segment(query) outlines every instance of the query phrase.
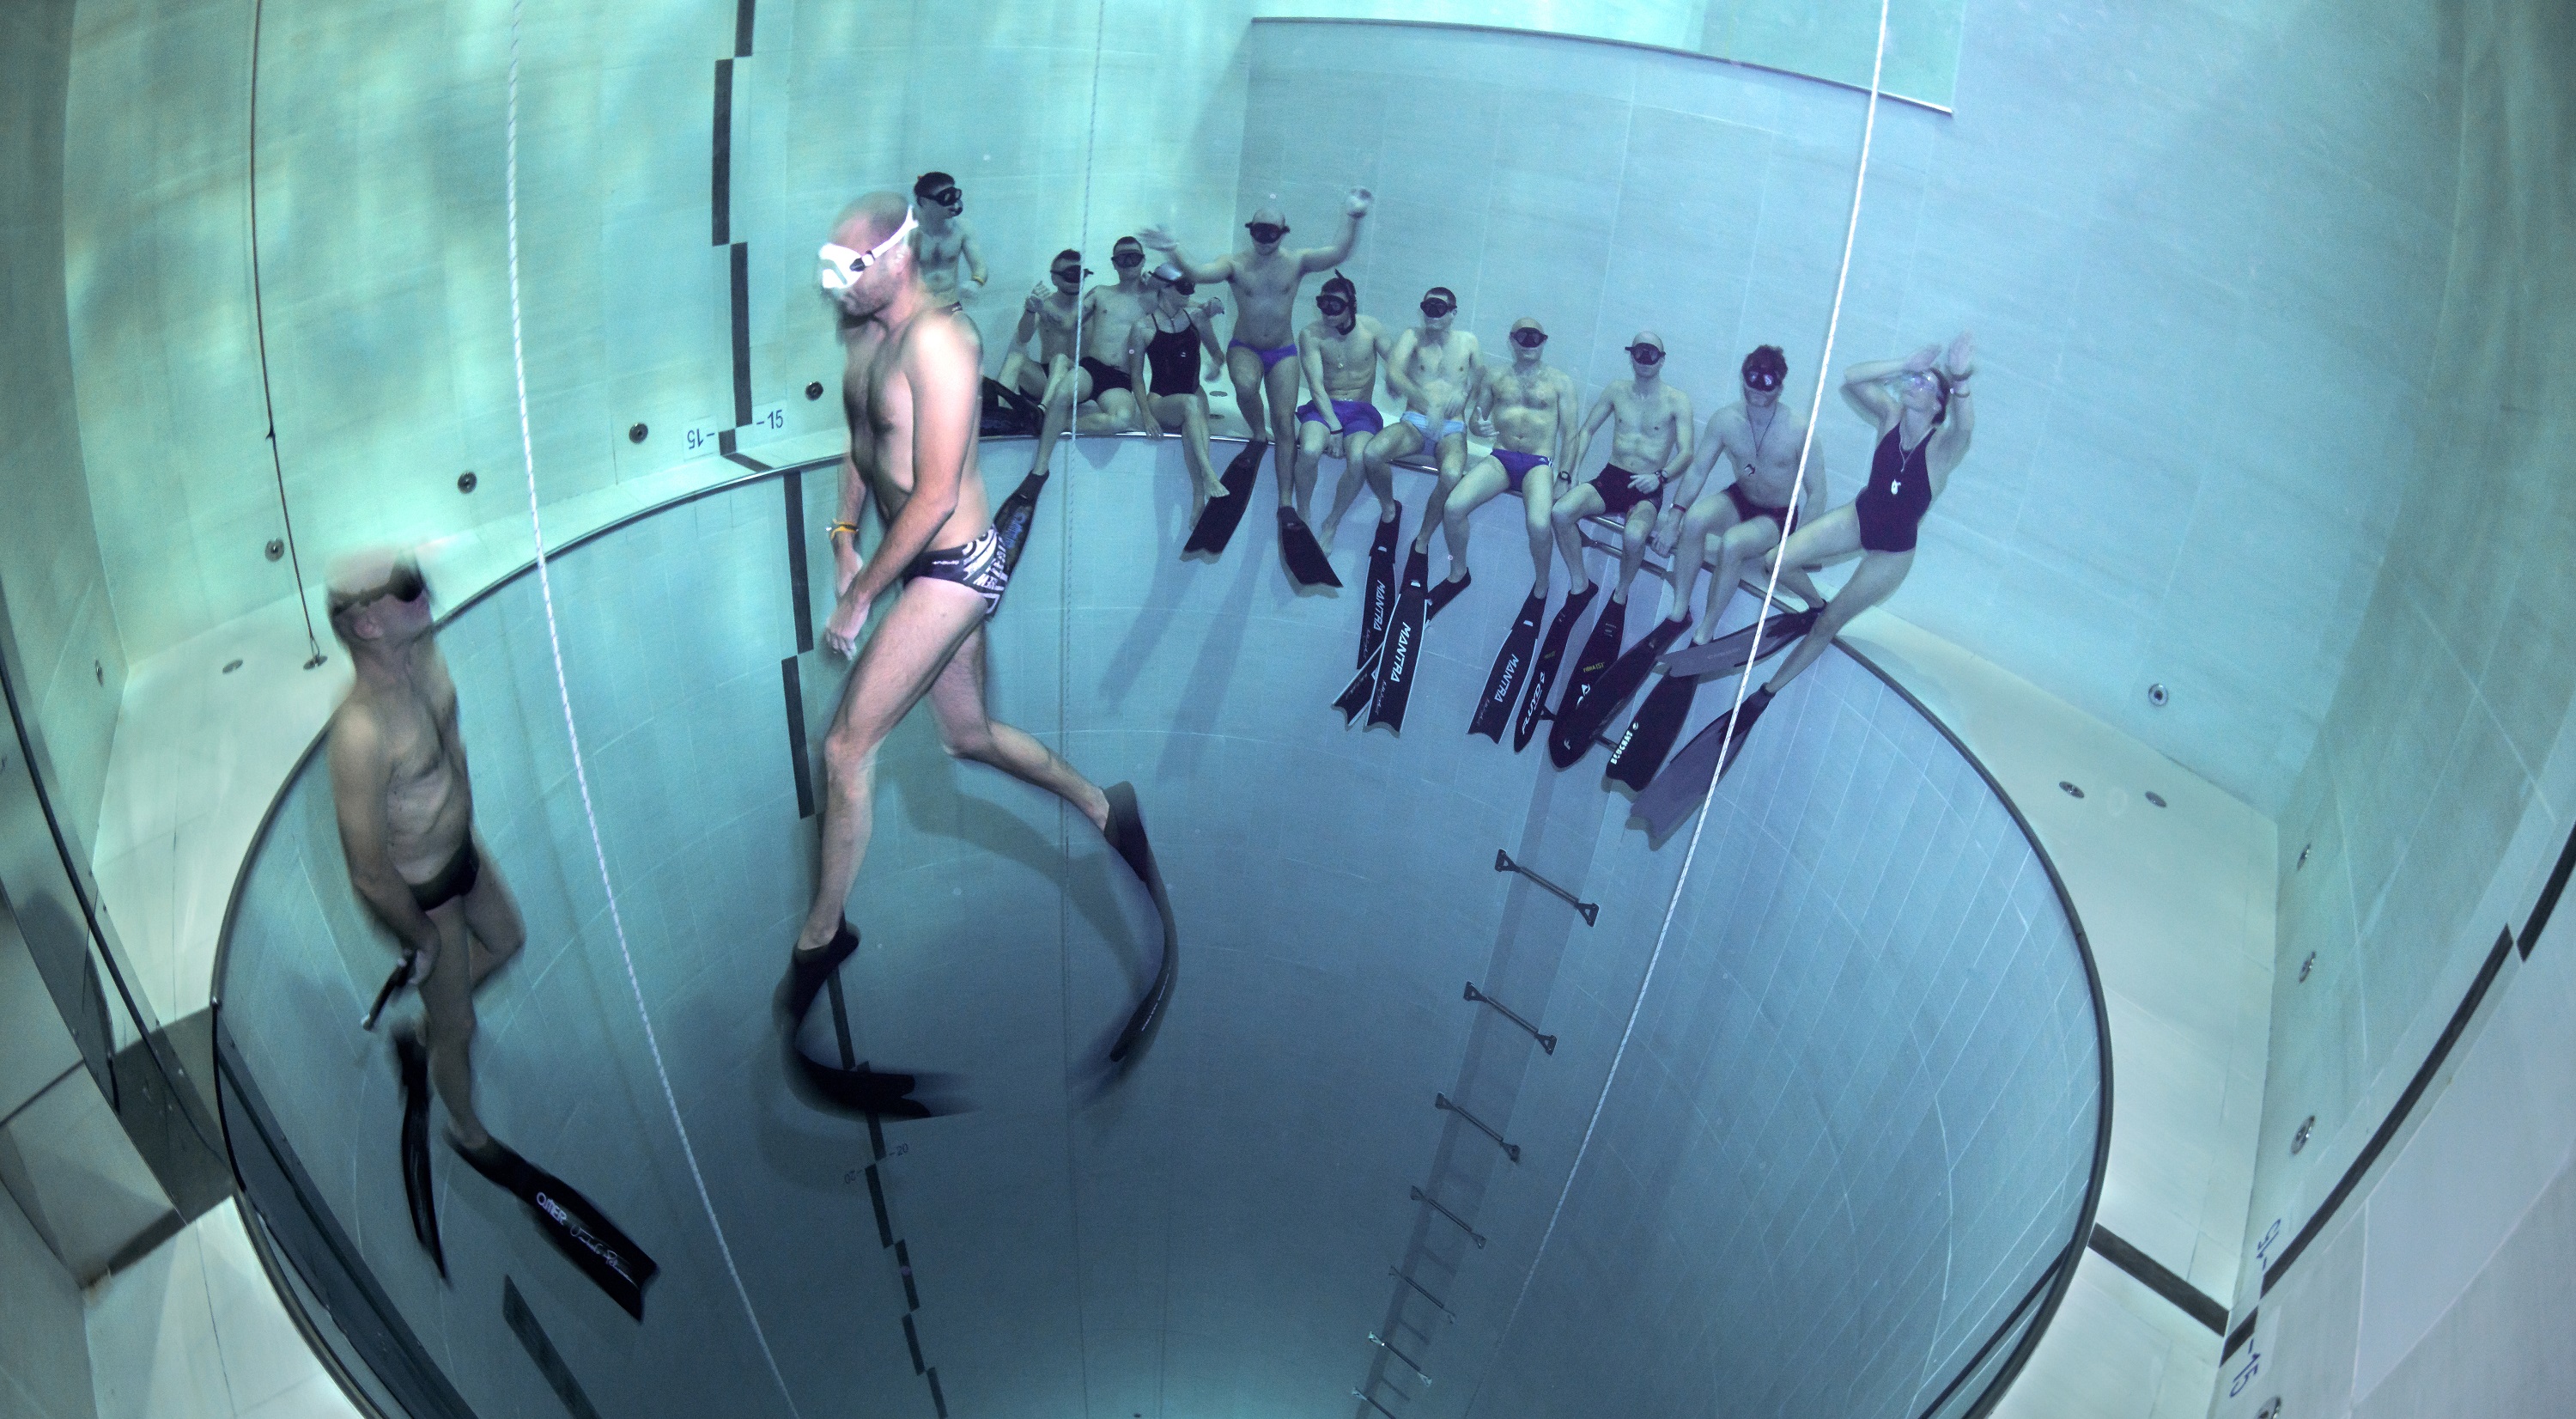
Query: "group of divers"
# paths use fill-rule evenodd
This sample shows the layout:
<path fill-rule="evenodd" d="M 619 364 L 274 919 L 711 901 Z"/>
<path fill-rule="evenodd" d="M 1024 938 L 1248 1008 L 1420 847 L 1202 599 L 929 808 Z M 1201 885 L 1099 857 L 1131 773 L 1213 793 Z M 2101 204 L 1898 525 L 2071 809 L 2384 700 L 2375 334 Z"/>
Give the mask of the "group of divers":
<path fill-rule="evenodd" d="M 845 913 L 870 834 L 875 753 L 900 720 L 926 698 L 944 749 L 1055 793 L 1089 820 L 1151 899 L 1164 940 L 1157 970 L 1099 1050 L 1103 1084 L 1142 1057 L 1176 986 L 1178 927 L 1131 785 L 1097 786 L 1034 737 L 987 714 L 983 624 L 1000 606 L 1057 443 L 1067 431 L 1179 433 L 1199 508 L 1188 551 L 1221 554 L 1273 447 L 1282 563 L 1301 586 L 1340 586 L 1325 550 L 1365 485 L 1378 502 L 1356 674 L 1336 707 L 1400 731 L 1425 623 L 1466 588 L 1470 514 L 1507 490 L 1521 493 L 1534 579 L 1477 707 L 1470 731 L 1525 747 L 1544 720 L 1560 768 L 1610 744 L 1610 776 L 1639 790 L 1635 811 L 1658 841 L 1699 806 L 1771 699 L 1822 653 L 1852 616 L 1885 600 L 1908 574 L 1920 522 L 1966 451 L 1973 427 L 1971 338 L 1846 369 L 1840 393 L 1877 435 L 1868 480 L 1852 502 L 1830 508 L 1805 418 L 1783 399 L 1787 359 L 1767 343 L 1741 361 L 1741 395 L 1698 425 L 1689 397 L 1664 379 L 1665 342 L 1643 330 L 1626 347 L 1631 368 L 1579 417 L 1576 379 L 1543 359 L 1549 333 L 1536 317 L 1511 322 L 1509 362 L 1488 362 L 1445 286 L 1423 293 L 1418 321 L 1397 332 L 1361 310 L 1353 282 L 1330 274 L 1303 328 L 1294 323 L 1301 284 L 1350 258 L 1373 198 L 1353 188 L 1331 246 L 1289 249 L 1283 212 L 1256 210 L 1232 253 L 1202 260 L 1155 227 L 1114 244 L 1115 280 L 1085 290 L 1081 253 L 1066 249 L 1028 300 L 995 381 L 960 290 L 987 275 L 954 179 L 931 172 L 906 195 L 876 191 L 844 210 L 819 253 L 818 281 L 846 351 L 843 394 L 850 441 L 829 532 L 836 596 L 820 640 L 852 663 L 826 734 L 816 885 L 774 1000 L 790 1087 L 815 1108 L 874 1118 L 930 1117 L 923 1075 L 818 1058 L 798 1044 L 808 1013 L 860 939 Z M 549 1241 L 639 1320 L 655 1263 L 593 1204 L 492 1136 L 473 1108 L 474 991 L 525 939 L 516 903 L 478 841 L 454 687 L 437 653 L 428 585 L 408 552 L 384 547 L 341 557 L 328 573 L 328 616 L 356 671 L 327 731 L 327 759 L 351 886 L 402 950 L 364 1025 L 410 985 L 422 1016 L 393 1030 L 403 1105 L 400 1162 L 415 1235 L 444 1277 L 428 1147 L 430 1094 L 446 1106 L 453 1151 L 522 1201 Z M 1024 400 L 1039 424 L 1031 472 L 997 510 L 987 508 L 977 454 L 989 405 Z M 1579 523 L 1599 515 L 1622 526 L 1618 578 L 1554 708 L 1546 700 L 1574 627 L 1596 597 Z M 1202 359 L 1229 372 L 1252 439 L 1221 478 L 1211 465 Z M 1750 682 L 1750 666 L 1794 645 L 1779 667 L 1674 755 L 1670 751 L 1703 679 Z M 1671 615 L 1623 646 L 1627 593 L 1650 545 L 1668 555 Z M 1721 637 L 1715 629 L 1744 572 L 1764 567 L 1803 603 Z M 1399 582 L 1394 570 L 1402 517 L 1390 470 L 1401 459 L 1437 471 Z M 1307 522 L 1323 457 L 1346 462 L 1319 539 Z M 1656 670 L 1664 677 L 1615 741 L 1602 731 Z M 1568 595 L 1540 639 L 1556 556 L 1569 570 Z M 1859 564 L 1830 597 L 1807 573 L 1855 556 Z M 1228 341 L 1214 333 L 1224 302 L 1192 298 L 1221 282 L 1234 302 Z M 1434 528 L 1446 534 L 1448 573 L 1434 585 L 1428 568 Z M 1575 475 L 1606 424 L 1607 460 L 1588 480 Z M 1405 408 L 1388 424 L 1374 401 L 1380 374 Z M 858 546 L 872 500 L 884 532 L 872 556 Z M 1694 628 L 1698 576 L 1716 569 Z"/>

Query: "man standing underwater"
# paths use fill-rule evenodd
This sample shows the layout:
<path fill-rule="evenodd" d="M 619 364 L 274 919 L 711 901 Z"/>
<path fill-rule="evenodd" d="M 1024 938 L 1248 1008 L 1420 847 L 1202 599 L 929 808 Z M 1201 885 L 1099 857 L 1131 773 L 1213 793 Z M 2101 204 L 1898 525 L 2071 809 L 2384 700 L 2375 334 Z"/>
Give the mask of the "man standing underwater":
<path fill-rule="evenodd" d="M 874 759 L 886 736 L 926 694 L 948 753 L 990 765 L 1066 800 L 1098 829 L 1151 893 L 1164 925 L 1163 964 L 1109 1053 L 1113 1063 L 1130 1057 L 1158 1024 L 1171 991 L 1177 946 L 1171 913 L 1130 785 L 1098 788 L 1040 742 L 986 713 L 983 623 L 999 605 L 1010 575 L 989 522 L 977 460 L 981 349 L 970 327 L 936 305 L 904 240 L 915 220 L 900 194 L 880 191 L 861 198 L 842 215 L 821 252 L 821 288 L 836 309 L 847 351 L 843 395 L 850 439 L 831 539 L 840 594 L 822 635 L 826 650 L 855 658 L 824 742 L 826 785 L 815 896 L 794 948 L 782 997 L 789 1042 L 834 969 L 856 949 L 860 936 L 843 915 L 871 832 Z M 798 1053 L 804 1075 L 835 1103 L 869 1113 L 927 1117 L 911 1075 L 827 1066 Z M 886 527 L 874 556 L 861 560 L 857 529 L 872 496 Z M 871 607 L 890 591 L 895 600 L 872 634 L 861 638 Z"/>

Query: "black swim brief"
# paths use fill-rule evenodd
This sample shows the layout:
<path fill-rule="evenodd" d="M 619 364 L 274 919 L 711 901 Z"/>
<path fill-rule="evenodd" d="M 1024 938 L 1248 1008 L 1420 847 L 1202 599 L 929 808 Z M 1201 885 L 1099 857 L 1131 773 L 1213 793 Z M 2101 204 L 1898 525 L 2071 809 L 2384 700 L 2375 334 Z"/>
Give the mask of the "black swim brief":
<path fill-rule="evenodd" d="M 1008 583 L 1009 571 L 1001 554 L 999 534 L 990 527 L 973 541 L 958 548 L 925 551 L 908 564 L 901 575 L 904 582 L 919 577 L 952 582 L 974 591 L 984 599 L 986 619 L 996 612 Z"/>
<path fill-rule="evenodd" d="M 470 830 L 450 860 L 427 882 L 407 884 L 417 906 L 424 913 L 471 893 L 479 881 L 480 861 Z"/>
<path fill-rule="evenodd" d="M 1786 506 L 1772 507 L 1755 503 L 1744 491 L 1740 483 L 1730 483 L 1725 491 L 1741 522 L 1750 522 L 1760 518 L 1768 518 L 1773 523 L 1775 536 L 1785 535 L 1789 510 Z"/>
<path fill-rule="evenodd" d="M 1127 390 L 1132 392 L 1133 382 L 1125 370 L 1086 355 L 1080 358 L 1079 367 L 1092 376 L 1092 397 L 1096 398 L 1103 393 L 1113 390 Z"/>
<path fill-rule="evenodd" d="M 1605 466 L 1591 481 L 1591 485 L 1602 499 L 1606 515 L 1623 520 L 1631 509 L 1641 503 L 1660 507 L 1662 484 L 1660 477 L 1654 491 L 1641 493 L 1632 488 L 1632 480 L 1637 474 L 1611 463 Z"/>

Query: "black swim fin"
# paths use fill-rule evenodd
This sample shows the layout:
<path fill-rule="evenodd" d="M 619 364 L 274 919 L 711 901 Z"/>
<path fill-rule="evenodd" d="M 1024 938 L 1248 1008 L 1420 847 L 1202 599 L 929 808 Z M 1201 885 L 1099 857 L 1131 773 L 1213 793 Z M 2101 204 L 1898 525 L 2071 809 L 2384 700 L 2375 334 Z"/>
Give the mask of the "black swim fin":
<path fill-rule="evenodd" d="M 1615 599 L 1606 604 L 1576 659 L 1572 677 L 1557 703 L 1553 717 L 1561 721 L 1584 699 L 1594 684 L 1618 658 L 1622 644 L 1627 602 Z"/>
<path fill-rule="evenodd" d="M 1745 738 L 1772 697 L 1767 689 L 1755 689 L 1739 708 L 1717 718 L 1693 737 L 1636 798 L 1631 817 L 1645 822 L 1652 844 L 1659 845 L 1707 799 L 1716 781 L 1739 755 Z"/>
<path fill-rule="evenodd" d="M 921 1082 L 915 1074 L 874 1071 L 865 1061 L 848 1068 L 827 1065 L 797 1051 L 797 1059 L 803 1079 L 820 1101 L 848 1114 L 918 1120 L 932 1117 L 934 1112 L 924 1101 L 911 1097 Z"/>
<path fill-rule="evenodd" d="M 1291 505 L 1282 503 L 1278 510 L 1280 552 L 1283 563 L 1290 576 L 1300 587 L 1323 586 L 1338 588 L 1342 585 L 1326 554 L 1311 529 Z"/>
<path fill-rule="evenodd" d="M 493 1138 L 480 1149 L 469 1150 L 451 1138 L 451 1147 L 479 1173 L 526 1204 L 550 1242 L 635 1320 L 643 1319 L 644 1289 L 658 1272 L 658 1264 L 578 1191 Z"/>
<path fill-rule="evenodd" d="M 1698 645 L 1688 646 L 1670 652 L 1656 668 L 1669 676 L 1709 677 L 1742 671 L 1756 639 L 1756 627 L 1748 626 Z M 1811 630 L 1821 611 L 1816 608 L 1791 611 L 1777 610 L 1760 625 L 1760 660 L 1765 660 L 1792 645 Z"/>
<path fill-rule="evenodd" d="M 1470 734 L 1481 734 L 1499 744 L 1504 730 L 1510 723 L 1518 696 L 1527 684 L 1530 662 L 1547 602 L 1544 587 L 1534 590 L 1525 600 L 1511 630 L 1498 653 L 1471 722 Z"/>
<path fill-rule="evenodd" d="M 1656 659 L 1690 627 L 1686 616 L 1662 620 L 1603 670 L 1571 707 L 1562 707 L 1551 732 L 1549 746 L 1552 762 L 1560 769 L 1569 767 L 1589 752 L 1609 724 L 1641 686 Z"/>
<path fill-rule="evenodd" d="M 1568 597 L 1550 626 L 1532 668 L 1528 693 L 1523 701 L 1515 727 L 1513 747 L 1516 753 L 1524 750 L 1534 735 L 1539 721 L 1550 717 L 1546 701 L 1573 629 L 1597 592 L 1599 586 L 1594 584 Z"/>
<path fill-rule="evenodd" d="M 434 1179 L 429 1142 L 429 1081 L 425 1047 L 417 1035 L 407 1028 L 396 1031 L 394 1042 L 401 1096 L 400 1163 L 407 1205 L 416 1240 L 429 1255 L 442 1279 L 448 1277 L 435 1209 Z"/>
<path fill-rule="evenodd" d="M 1016 569 L 1025 548 L 1037 501 L 1049 476 L 1041 471 L 1025 476 L 1021 483 L 997 508 L 992 523 L 998 542 L 998 550 L 1005 578 Z"/>
<path fill-rule="evenodd" d="M 1426 620 L 1436 618 L 1441 611 L 1472 584 L 1472 571 L 1467 571 L 1454 578 L 1446 579 L 1431 587 L 1426 599 Z"/>
<path fill-rule="evenodd" d="M 1382 518 L 1377 524 L 1370 549 L 1367 594 L 1363 607 L 1363 624 L 1356 665 L 1367 668 L 1378 649 L 1392 618 L 1397 594 L 1395 552 L 1400 536 L 1402 506 L 1397 503 L 1392 517 Z"/>
<path fill-rule="evenodd" d="M 1702 680 L 1687 676 L 1665 676 L 1647 696 L 1613 749 L 1605 774 L 1610 779 L 1640 791 L 1649 785 L 1670 753 L 1689 714 Z"/>
<path fill-rule="evenodd" d="M 1344 714 L 1346 726 L 1369 708 L 1374 699 L 1381 656 L 1381 650 L 1373 649 L 1332 704 Z"/>
<path fill-rule="evenodd" d="M 1368 728 L 1383 725 L 1400 734 L 1413 684 L 1418 674 L 1427 600 L 1428 552 L 1415 549 L 1408 558 L 1393 620 L 1382 646 L 1376 692 L 1370 704 Z"/>
<path fill-rule="evenodd" d="M 1108 786 L 1109 820 L 1104 837 L 1148 892 L 1159 916 L 1163 935 L 1162 958 L 1150 985 L 1134 1008 L 1107 1055 L 1111 1063 L 1122 1063 L 1141 1055 L 1161 1023 L 1175 988 L 1179 941 L 1176 920 L 1162 876 L 1154 859 L 1132 784 L 1124 782 Z"/>
<path fill-rule="evenodd" d="M 403 986 L 410 981 L 418 952 L 407 948 L 397 964 L 385 980 L 361 1022 L 362 1030 L 372 1031 L 384 1011 Z"/>
<path fill-rule="evenodd" d="M 844 917 L 834 936 L 819 953 L 791 952 L 788 970 L 777 997 L 777 1004 L 790 1042 L 808 1014 L 814 1000 L 838 966 L 855 952 L 860 943 L 858 931 Z"/>
<path fill-rule="evenodd" d="M 1256 483 L 1261 459 L 1269 444 L 1257 441 L 1246 444 L 1228 466 L 1220 480 L 1228 495 L 1207 500 L 1183 549 L 1183 555 L 1202 554 L 1215 558 L 1223 554 L 1242 519 Z"/>

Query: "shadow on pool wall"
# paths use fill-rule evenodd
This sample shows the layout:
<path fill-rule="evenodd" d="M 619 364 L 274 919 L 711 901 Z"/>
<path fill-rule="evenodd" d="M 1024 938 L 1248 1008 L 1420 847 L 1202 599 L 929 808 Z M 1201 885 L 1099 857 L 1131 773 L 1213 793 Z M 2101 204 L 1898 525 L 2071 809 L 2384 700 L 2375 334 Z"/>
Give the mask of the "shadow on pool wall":
<path fill-rule="evenodd" d="M 1936 727 L 1854 661 L 1831 655 L 1784 697 L 1727 780 L 1613 1088 L 1602 1098 L 1687 842 L 1652 851 L 1589 763 L 1563 774 L 1463 732 L 1487 664 L 1517 605 L 1517 536 L 1477 542 L 1478 587 L 1433 624 L 1406 734 L 1347 730 L 1327 703 L 1350 671 L 1359 598 L 1295 596 L 1258 519 L 1214 565 L 1173 558 L 1188 508 L 1176 447 L 1086 440 L 1051 487 L 992 641 L 994 711 L 1057 743 L 1094 779 L 1137 782 L 1186 940 L 1176 1005 L 1143 1065 L 1094 1099 L 1080 1085 L 1154 957 L 1154 917 L 1085 823 L 998 774 L 947 760 L 917 713 L 882 752 L 876 836 L 853 903 L 867 945 L 844 973 L 856 1050 L 879 1064 L 956 1071 L 972 1111 L 882 1131 L 811 1112 L 784 1091 L 769 997 L 812 868 L 781 699 L 794 639 L 780 480 L 765 477 L 650 514 L 560 555 L 552 579 L 593 799 L 644 997 L 731 1256 L 801 1410 L 853 1395 L 974 1415 L 1100 1406 L 1169 1413 L 1283 1404 L 1308 1413 L 1421 1391 L 1372 1331 L 1438 1377 L 1435 1403 L 1517 1415 L 1759 1397 L 1764 1411 L 1891 1415 L 1966 1413 L 2053 1303 L 2052 1271 L 2089 1219 L 2109 1104 L 2096 998 L 2078 933 L 2014 815 Z M 347 894 L 318 764 L 291 783 L 244 877 L 218 983 L 238 1156 L 248 1091 L 444 1381 L 487 1415 L 557 1404 L 500 1314 L 508 1276 L 602 1413 L 784 1413 L 677 1145 L 609 927 L 564 743 L 534 577 L 520 576 L 454 618 L 443 633 L 473 754 L 483 830 L 528 915 L 530 947 L 483 992 L 479 1100 L 495 1131 L 587 1193 L 663 1264 L 639 1330 L 542 1244 L 515 1204 L 439 1154 L 451 1282 L 443 1288 L 409 1235 L 394 1158 L 398 1107 L 386 1048 L 354 1024 L 391 954 Z M 795 655 L 812 744 L 827 720 L 842 664 Z M 818 594 L 832 468 L 803 474 L 802 511 Z M 1493 861 L 1497 847 L 1601 906 L 1598 926 Z M 1469 980 L 1558 1039 L 1554 1052 L 1460 990 Z M 1436 1093 L 1518 1145 L 1517 1164 Z M 1394 1265 L 1441 1299 L 1454 1324 L 1387 1272 Z M 1361 516 L 1341 536 L 1346 572 L 1368 536 Z M 1467 1225 L 1408 1200 L 1419 1187 Z"/>

